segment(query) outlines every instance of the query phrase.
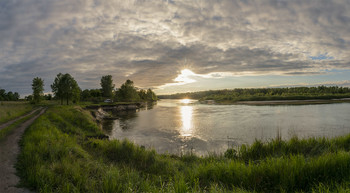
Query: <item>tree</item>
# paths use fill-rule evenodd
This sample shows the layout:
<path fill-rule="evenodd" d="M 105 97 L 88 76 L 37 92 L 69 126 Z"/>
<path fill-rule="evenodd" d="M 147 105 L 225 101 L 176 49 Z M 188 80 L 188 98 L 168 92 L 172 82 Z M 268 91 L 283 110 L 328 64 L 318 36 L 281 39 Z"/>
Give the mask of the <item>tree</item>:
<path fill-rule="evenodd" d="M 146 90 L 142 89 L 141 90 L 140 89 L 138 93 L 141 100 L 147 100 L 147 95 Z"/>
<path fill-rule="evenodd" d="M 127 102 L 134 101 L 139 101 L 140 99 L 140 97 L 134 85 L 133 81 L 129 80 L 127 80 L 120 88 L 117 92 L 117 97 L 119 101 L 129 101 Z"/>
<path fill-rule="evenodd" d="M 89 100 L 87 99 L 91 98 L 90 90 L 86 89 L 82 91 L 81 94 L 81 100 L 84 101 Z"/>
<path fill-rule="evenodd" d="M 6 90 L 4 89 L 0 89 L 0 101 L 5 101 L 6 97 Z"/>
<path fill-rule="evenodd" d="M 40 103 L 41 99 L 43 95 L 44 87 L 44 80 L 38 77 L 37 77 L 35 78 L 34 78 L 32 82 L 33 98 L 34 103 Z"/>
<path fill-rule="evenodd" d="M 46 94 L 48 95 L 44 95 L 45 100 L 52 100 L 52 95 L 50 94 Z"/>
<path fill-rule="evenodd" d="M 61 100 L 61 106 L 63 103 L 63 98 L 64 100 L 63 95 L 63 82 L 61 81 L 62 79 L 63 74 L 61 73 L 59 73 L 54 80 L 53 84 L 51 86 L 53 94 L 54 92 L 55 97 Z"/>
<path fill-rule="evenodd" d="M 107 76 L 102 76 L 100 86 L 101 84 L 102 89 L 102 93 L 103 97 L 113 97 L 113 90 L 115 85 L 113 84 L 112 75 L 105 75 Z"/>
<path fill-rule="evenodd" d="M 24 100 L 31 101 L 33 100 L 33 96 L 31 95 L 29 95 L 24 98 L 26 99 Z"/>
<path fill-rule="evenodd" d="M 14 99 L 14 95 L 12 91 L 9 91 L 7 94 L 7 100 L 9 101 L 13 101 Z"/>
<path fill-rule="evenodd" d="M 63 75 L 64 74 L 59 73 L 55 79 L 53 84 L 51 85 L 52 91 L 55 95 L 55 97 L 59 98 L 61 100 L 61 104 L 63 104 L 63 99 L 66 99 L 67 106 L 69 104 L 69 100 L 71 100 L 74 102 L 78 102 L 80 99 L 80 93 L 81 91 L 77 83 L 71 75 L 67 73 Z"/>
<path fill-rule="evenodd" d="M 146 94 L 147 96 L 147 100 L 150 101 L 154 101 L 158 100 L 158 99 L 155 93 L 150 89 L 148 89 Z"/>
<path fill-rule="evenodd" d="M 14 100 L 17 101 L 19 100 L 20 96 L 18 92 L 15 92 L 14 95 Z"/>

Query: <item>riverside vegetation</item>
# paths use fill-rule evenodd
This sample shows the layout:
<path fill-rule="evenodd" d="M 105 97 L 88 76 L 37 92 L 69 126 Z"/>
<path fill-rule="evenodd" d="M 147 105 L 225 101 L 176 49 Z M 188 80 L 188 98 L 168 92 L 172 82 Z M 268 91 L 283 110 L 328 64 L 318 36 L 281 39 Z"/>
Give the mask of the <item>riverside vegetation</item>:
<path fill-rule="evenodd" d="M 350 89 L 347 87 L 329 86 L 331 87 L 321 86 L 316 87 L 302 87 L 280 88 L 257 88 L 251 89 L 215 90 L 195 92 L 185 93 L 181 93 L 170 95 L 162 95 L 158 98 L 165 99 L 177 99 L 188 98 L 197 99 L 201 101 L 208 100 L 214 100 L 218 103 L 234 103 L 238 101 L 257 101 L 280 100 L 297 100 L 320 99 L 331 99 L 350 98 Z"/>
<path fill-rule="evenodd" d="M 267 143 L 257 141 L 251 145 L 244 145 L 238 148 L 229 149 L 222 155 L 212 154 L 206 157 L 201 157 L 191 154 L 179 156 L 164 154 L 158 154 L 153 150 L 147 150 L 128 141 L 106 140 L 103 133 L 95 123 L 91 114 L 76 106 L 52 106 L 39 118 L 26 131 L 21 141 L 22 150 L 16 165 L 18 174 L 21 178 L 21 185 L 40 192 L 350 192 L 350 135 L 331 139 L 324 138 L 300 139 L 294 138 L 289 141 L 283 141 L 279 138 Z"/>

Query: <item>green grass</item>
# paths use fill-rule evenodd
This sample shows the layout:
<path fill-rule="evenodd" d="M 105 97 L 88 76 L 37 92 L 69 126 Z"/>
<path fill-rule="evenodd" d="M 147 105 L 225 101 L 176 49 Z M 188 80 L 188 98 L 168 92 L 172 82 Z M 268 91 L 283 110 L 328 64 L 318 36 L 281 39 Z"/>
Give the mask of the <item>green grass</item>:
<path fill-rule="evenodd" d="M 39 111 L 29 116 L 23 117 L 23 118 L 16 121 L 12 124 L 0 130 L 0 140 L 4 139 L 7 135 L 11 133 L 12 130 L 13 132 L 13 129 L 19 126 L 23 123 L 28 120 L 34 116 L 39 113 Z"/>
<path fill-rule="evenodd" d="M 27 102 L 18 101 L 14 102 L 1 101 L 0 104 L 0 124 L 11 120 L 15 118 L 25 114 L 29 112 L 33 109 L 33 106 Z"/>
<path fill-rule="evenodd" d="M 350 135 L 333 139 L 307 139 L 303 140 L 294 138 L 289 141 L 274 140 L 268 143 L 262 143 L 258 141 L 249 146 L 242 146 L 236 150 L 230 149 L 223 155 L 213 155 L 206 157 L 198 157 L 194 155 L 185 155 L 181 156 L 162 154 L 158 154 L 153 150 L 146 150 L 126 140 L 122 141 L 101 139 L 104 135 L 93 121 L 90 114 L 77 107 L 67 106 L 63 107 L 52 107 L 31 126 L 26 132 L 21 142 L 22 150 L 16 166 L 21 180 L 21 185 L 40 192 L 349 192 L 350 178 Z"/>

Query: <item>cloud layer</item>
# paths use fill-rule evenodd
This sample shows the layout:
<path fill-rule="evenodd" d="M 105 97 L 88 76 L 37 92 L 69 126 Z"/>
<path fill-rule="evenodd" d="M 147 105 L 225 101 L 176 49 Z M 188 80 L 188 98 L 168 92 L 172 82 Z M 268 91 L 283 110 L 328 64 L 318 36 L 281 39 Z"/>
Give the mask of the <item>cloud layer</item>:
<path fill-rule="evenodd" d="M 109 74 L 113 75 L 114 81 L 118 86 L 128 78 L 134 80 L 139 87 L 156 87 L 173 82 L 183 69 L 187 68 L 198 74 L 207 74 L 215 72 L 226 72 L 239 75 L 249 74 L 264 75 L 308 75 L 323 74 L 332 69 L 350 69 L 350 0 L 266 0 L 260 1 L 240 0 L 181 0 L 177 1 L 141 0 L 127 1 L 117 0 L 62 0 L 58 1 L 38 0 L 5 0 L 0 2 L 0 87 L 22 93 L 30 93 L 30 82 L 35 76 L 44 77 L 47 91 L 57 72 L 69 72 L 75 77 L 82 88 L 98 88 L 101 76 Z"/>

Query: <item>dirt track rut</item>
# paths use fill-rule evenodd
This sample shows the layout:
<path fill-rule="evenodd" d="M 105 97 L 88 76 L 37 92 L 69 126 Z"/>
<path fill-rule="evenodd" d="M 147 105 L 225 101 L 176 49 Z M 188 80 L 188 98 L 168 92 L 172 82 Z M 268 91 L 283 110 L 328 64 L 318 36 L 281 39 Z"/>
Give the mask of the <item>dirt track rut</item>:
<path fill-rule="evenodd" d="M 15 187 L 19 182 L 19 178 L 16 174 L 16 169 L 14 168 L 15 162 L 16 164 L 17 157 L 20 151 L 19 142 L 26 128 L 27 128 L 41 115 L 46 111 L 46 108 L 39 108 L 40 113 L 26 121 L 21 124 L 16 128 L 10 134 L 0 141 L 0 193 L 28 193 L 31 191 L 20 188 Z M 30 113 L 26 115 L 20 117 L 22 118 L 26 116 L 29 116 L 38 110 L 35 110 Z M 10 125 L 11 124 L 5 123 L 6 124 Z"/>

